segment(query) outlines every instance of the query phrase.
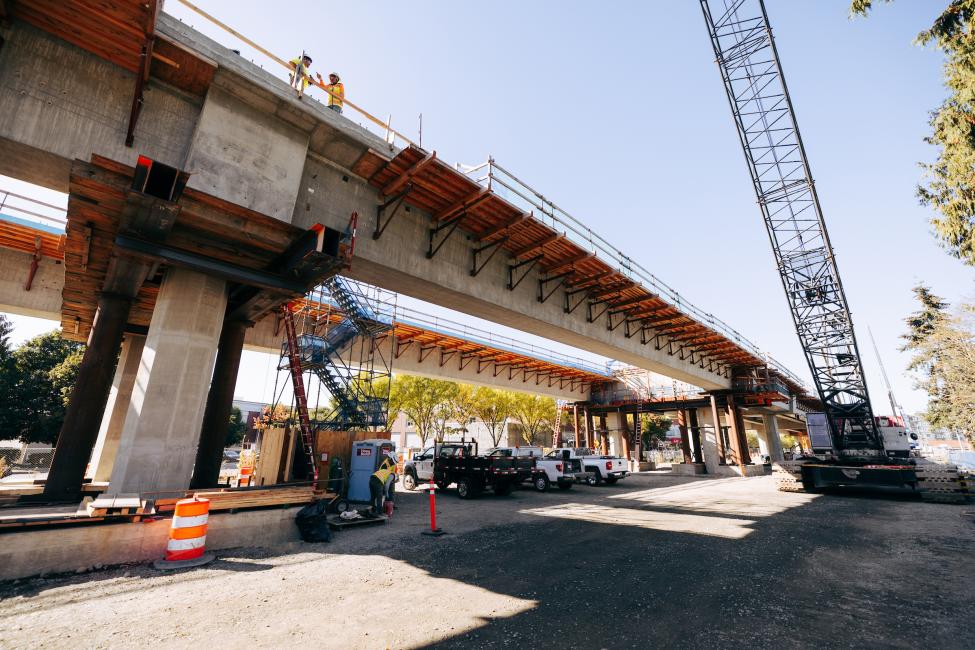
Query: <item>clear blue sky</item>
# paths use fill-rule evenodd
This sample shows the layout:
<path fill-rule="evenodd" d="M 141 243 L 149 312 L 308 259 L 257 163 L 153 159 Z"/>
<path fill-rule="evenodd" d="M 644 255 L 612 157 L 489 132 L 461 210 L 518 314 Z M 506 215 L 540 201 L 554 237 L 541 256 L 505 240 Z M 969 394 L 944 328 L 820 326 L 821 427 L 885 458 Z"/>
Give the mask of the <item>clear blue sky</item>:
<path fill-rule="evenodd" d="M 498 161 L 592 227 L 704 309 L 715 313 L 803 376 L 808 376 L 792 325 L 697 2 L 646 2 L 496 1 L 489 3 L 449 2 L 312 2 L 271 12 L 263 1 L 197 0 L 202 7 L 286 59 L 306 50 L 316 59 L 312 70 L 341 72 L 348 97 L 412 136 L 423 113 L 423 144 L 449 162 L 476 163 L 494 154 Z M 919 206 L 913 192 L 920 175 L 916 162 L 931 159 L 935 151 L 921 140 L 928 133 L 927 114 L 943 99 L 939 52 L 914 46 L 911 39 L 946 5 L 946 0 L 911 0 L 880 7 L 868 20 L 847 18 L 848 0 L 766 0 L 854 317 L 877 411 L 888 412 L 882 381 L 866 333 L 871 326 L 899 398 L 910 411 L 924 409 L 924 399 L 904 373 L 908 358 L 897 351 L 904 318 L 914 308 L 910 288 L 922 279 L 949 301 L 973 300 L 975 271 L 946 256 L 929 234 L 928 210 Z M 227 45 L 248 51 L 174 0 L 167 1 L 166 10 Z M 242 377 L 265 372 L 266 360 L 248 357 Z M 238 383 L 240 397 L 255 397 L 263 378 Z"/>

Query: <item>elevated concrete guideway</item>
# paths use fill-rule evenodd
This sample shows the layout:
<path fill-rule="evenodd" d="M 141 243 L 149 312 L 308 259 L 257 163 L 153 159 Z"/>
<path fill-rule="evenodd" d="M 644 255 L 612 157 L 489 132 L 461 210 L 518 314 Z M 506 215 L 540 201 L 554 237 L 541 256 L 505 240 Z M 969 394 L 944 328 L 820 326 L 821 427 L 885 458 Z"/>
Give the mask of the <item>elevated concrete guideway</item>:
<path fill-rule="evenodd" d="M 728 389 L 734 368 L 763 366 L 766 360 L 743 341 L 662 298 L 654 288 L 626 278 L 618 263 L 590 250 L 583 258 L 566 235 L 540 229 L 545 225 L 472 182 L 420 149 L 400 150 L 311 99 L 297 100 L 285 82 L 164 13 L 155 22 L 156 43 L 179 68 L 153 60 L 140 117 L 134 127 L 134 149 L 123 146 L 135 76 L 118 62 L 80 41 L 72 45 L 69 30 L 56 29 L 56 20 L 37 30 L 26 1 L 13 3 L 13 21 L 0 54 L 0 172 L 64 191 L 68 161 L 98 154 L 130 165 L 140 153 L 191 173 L 189 187 L 303 228 L 319 223 L 341 230 L 352 212 L 360 213 L 360 233 L 376 230 L 380 220 L 386 225 L 379 239 L 360 236 L 350 277 L 642 367 L 706 388 Z M 567 314 L 565 300 L 583 301 Z M 540 287 L 554 294 L 540 303 Z M 29 82 L 42 76 L 49 80 L 45 86 Z M 405 203 L 394 216 L 396 198 Z M 14 301 L 0 295 L 0 304 Z"/>
<path fill-rule="evenodd" d="M 277 345 L 274 311 L 338 274 L 667 375 L 711 391 L 730 391 L 741 377 L 776 378 L 799 391 L 797 379 L 719 319 L 698 309 L 580 223 L 491 161 L 483 178 L 471 178 L 418 147 L 399 148 L 308 96 L 301 98 L 281 79 L 160 11 L 162 0 L 9 0 L 0 4 L 0 173 L 69 193 L 61 269 L 54 242 L 10 247 L 1 253 L 0 304 L 15 312 L 56 315 L 67 338 L 88 342 L 59 438 L 44 497 L 75 499 L 101 428 L 116 432 L 120 457 L 113 465 L 108 493 L 182 493 L 191 475 L 196 487 L 214 486 L 243 345 Z M 577 399 L 603 375 L 434 330 L 422 327 L 404 337 L 387 336 L 388 353 L 423 374 L 475 373 L 458 379 L 496 383 Z M 125 358 L 114 393 L 111 369 L 122 352 Z M 173 395 L 180 397 L 181 416 L 172 417 Z M 145 336 L 144 342 L 122 345 L 125 336 Z M 165 449 L 169 455 L 164 468 L 153 460 Z M 121 389 L 136 368 L 132 393 Z M 350 237 L 357 216 L 358 238 Z"/>

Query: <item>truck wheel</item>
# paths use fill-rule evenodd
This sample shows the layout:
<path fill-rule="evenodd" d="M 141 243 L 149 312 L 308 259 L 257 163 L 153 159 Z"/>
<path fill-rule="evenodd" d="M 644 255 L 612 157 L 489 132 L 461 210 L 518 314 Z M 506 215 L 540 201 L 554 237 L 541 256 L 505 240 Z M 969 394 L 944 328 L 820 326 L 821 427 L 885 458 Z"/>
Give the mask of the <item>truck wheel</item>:
<path fill-rule="evenodd" d="M 494 488 L 494 493 L 498 496 L 507 496 L 511 494 L 514 486 L 513 483 L 508 482 L 503 484 L 496 485 Z"/>
<path fill-rule="evenodd" d="M 598 471 L 589 471 L 586 480 L 587 485 L 592 486 L 599 486 L 601 482 L 601 478 Z"/>
<path fill-rule="evenodd" d="M 533 482 L 534 488 L 539 492 L 546 492 L 549 487 L 549 481 L 546 475 L 542 475 L 535 478 Z"/>
<path fill-rule="evenodd" d="M 559 481 L 557 485 L 559 489 L 563 491 L 571 489 L 573 485 L 573 481 Z"/>
<path fill-rule="evenodd" d="M 607 484 L 612 485 L 617 483 L 618 479 L 617 477 L 607 477 L 605 480 Z"/>
<path fill-rule="evenodd" d="M 416 475 L 413 471 L 406 471 L 403 478 L 403 483 L 405 490 L 412 491 L 416 489 L 418 483 Z"/>
<path fill-rule="evenodd" d="M 435 483 L 438 489 L 442 491 L 446 490 L 449 485 L 449 481 L 443 480 L 437 480 Z"/>
<path fill-rule="evenodd" d="M 462 478 L 457 483 L 457 492 L 459 497 L 463 499 L 469 499 L 476 495 L 472 482 L 466 478 Z"/>

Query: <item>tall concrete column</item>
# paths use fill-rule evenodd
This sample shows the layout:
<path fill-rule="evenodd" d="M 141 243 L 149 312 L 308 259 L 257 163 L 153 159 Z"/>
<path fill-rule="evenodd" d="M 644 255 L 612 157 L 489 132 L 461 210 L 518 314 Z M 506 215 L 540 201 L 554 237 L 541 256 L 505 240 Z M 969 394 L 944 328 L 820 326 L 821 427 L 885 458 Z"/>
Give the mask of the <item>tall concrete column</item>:
<path fill-rule="evenodd" d="M 237 321 L 229 321 L 224 323 L 221 333 L 216 361 L 205 410 L 192 480 L 190 484 L 191 488 L 198 489 L 217 486 L 229 421 L 233 405 L 233 398 L 246 331 L 251 324 Z"/>
<path fill-rule="evenodd" d="M 708 473 L 713 474 L 718 473 L 719 467 L 723 464 L 719 455 L 718 443 L 720 434 L 720 419 L 715 423 L 715 409 L 701 408 L 698 413 L 698 420 L 702 428 L 702 453 L 705 465 Z"/>
<path fill-rule="evenodd" d="M 607 418 L 605 414 L 599 416 L 599 433 L 600 447 L 603 454 L 609 454 L 609 442 Z"/>
<path fill-rule="evenodd" d="M 225 281 L 193 271 L 173 267 L 167 271 L 158 295 L 108 490 L 108 495 L 139 494 L 156 496 L 178 494 L 189 486 L 197 450 L 206 401 L 227 302 Z"/>
<path fill-rule="evenodd" d="M 45 497 L 58 498 L 70 498 L 79 494 L 89 460 L 96 441 L 113 380 L 115 366 L 131 304 L 131 299 L 117 294 L 102 294 L 99 298 L 96 312 L 87 345 L 69 401 L 44 490 Z"/>
<path fill-rule="evenodd" d="M 704 463 L 700 426 L 698 418 L 697 409 L 692 409 L 687 412 L 688 416 L 688 423 L 691 435 L 693 458 L 695 463 Z"/>
<path fill-rule="evenodd" d="M 772 461 L 783 461 L 784 458 L 780 435 L 778 428 L 776 416 L 773 414 L 764 414 L 763 419 L 769 456 Z"/>
<path fill-rule="evenodd" d="M 115 460 L 121 435 L 145 342 L 146 336 L 137 334 L 126 334 L 123 341 L 119 358 L 105 411 L 89 466 L 93 481 L 100 482 L 109 481 Z"/>

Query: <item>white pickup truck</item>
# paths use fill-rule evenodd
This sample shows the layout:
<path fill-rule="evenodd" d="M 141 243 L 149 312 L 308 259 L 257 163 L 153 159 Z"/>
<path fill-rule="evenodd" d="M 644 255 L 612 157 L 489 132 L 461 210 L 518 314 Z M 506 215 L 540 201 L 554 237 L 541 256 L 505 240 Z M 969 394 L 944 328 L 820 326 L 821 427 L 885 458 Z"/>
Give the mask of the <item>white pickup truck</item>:
<path fill-rule="evenodd" d="M 542 457 L 543 448 L 532 446 L 521 447 L 499 447 L 491 450 L 488 456 L 500 456 L 513 458 L 521 460 L 534 459 L 534 463 L 530 466 L 519 463 L 517 467 L 519 471 L 519 482 L 529 481 L 537 491 L 546 492 L 553 483 L 561 490 L 569 490 L 577 480 L 584 480 L 589 476 L 581 468 L 581 464 L 578 460 L 574 461 L 563 458 L 562 454 L 557 455 L 553 452 Z"/>
<path fill-rule="evenodd" d="M 567 458 L 571 461 L 579 461 L 582 471 L 587 473 L 585 480 L 588 485 L 596 486 L 602 483 L 613 484 L 629 475 L 626 462 L 623 458 L 606 455 L 598 455 L 592 448 L 571 448 L 567 447 L 553 449 L 546 457 Z"/>

